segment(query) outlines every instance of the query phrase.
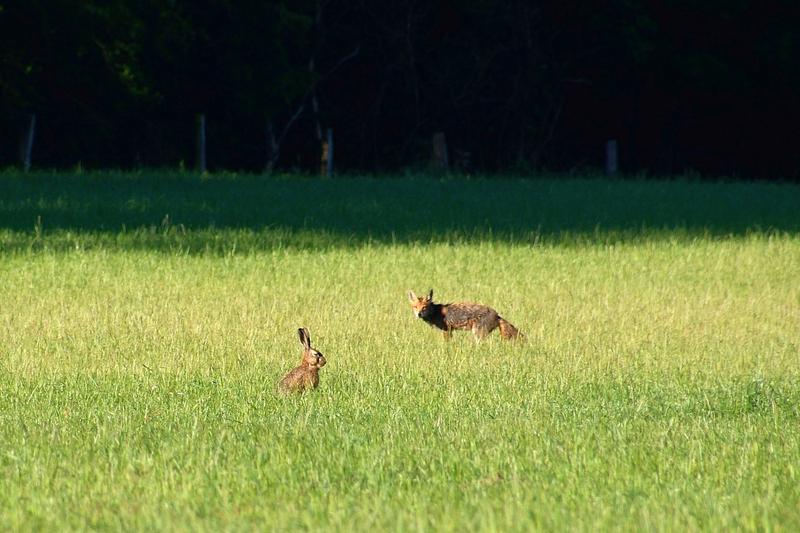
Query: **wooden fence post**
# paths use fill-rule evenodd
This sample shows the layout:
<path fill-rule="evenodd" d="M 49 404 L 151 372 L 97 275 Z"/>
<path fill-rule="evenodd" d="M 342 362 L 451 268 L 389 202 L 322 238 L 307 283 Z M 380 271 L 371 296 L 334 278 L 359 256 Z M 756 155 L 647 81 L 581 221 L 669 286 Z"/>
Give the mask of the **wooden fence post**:
<path fill-rule="evenodd" d="M 433 136 L 432 140 L 433 148 L 434 165 L 438 168 L 445 170 L 447 170 L 449 166 L 447 147 L 445 134 L 442 132 L 436 132 Z"/>
<path fill-rule="evenodd" d="M 267 119 L 265 123 L 265 166 L 264 168 L 265 172 L 269 173 L 273 171 L 279 155 L 279 146 L 277 142 L 271 120 Z"/>
<path fill-rule="evenodd" d="M 332 177 L 333 173 L 334 153 L 333 130 L 330 128 L 328 128 L 326 133 L 327 137 L 328 150 L 327 167 L 326 169 L 327 177 Z"/>
<path fill-rule="evenodd" d="M 606 142 L 605 151 L 605 174 L 608 176 L 615 176 L 618 171 L 618 161 L 617 142 L 614 138 Z"/>
<path fill-rule="evenodd" d="M 35 113 L 30 113 L 23 132 L 20 145 L 20 156 L 21 162 L 24 172 L 28 172 L 31 166 L 32 150 L 34 142 L 35 134 L 36 117 Z"/>
<path fill-rule="evenodd" d="M 334 152 L 333 133 L 332 129 L 328 128 L 326 131 L 326 138 L 322 142 L 322 149 L 320 167 L 320 176 L 332 177 L 333 171 Z"/>
<path fill-rule="evenodd" d="M 196 167 L 198 172 L 205 173 L 207 169 L 206 158 L 206 119 L 205 114 L 198 114 L 196 117 Z"/>

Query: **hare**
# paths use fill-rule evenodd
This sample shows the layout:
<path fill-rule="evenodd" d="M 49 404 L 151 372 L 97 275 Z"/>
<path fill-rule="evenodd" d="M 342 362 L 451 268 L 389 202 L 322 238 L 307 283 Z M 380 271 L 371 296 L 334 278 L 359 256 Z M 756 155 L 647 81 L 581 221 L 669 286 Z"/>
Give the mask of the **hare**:
<path fill-rule="evenodd" d="M 312 348 L 309 332 L 306 328 L 300 328 L 298 331 L 299 338 L 303 348 L 303 357 L 300 365 L 289 372 L 281 379 L 278 385 L 278 391 L 282 393 L 302 392 L 309 389 L 317 388 L 319 384 L 319 369 L 326 364 L 326 360 L 322 353 Z"/>

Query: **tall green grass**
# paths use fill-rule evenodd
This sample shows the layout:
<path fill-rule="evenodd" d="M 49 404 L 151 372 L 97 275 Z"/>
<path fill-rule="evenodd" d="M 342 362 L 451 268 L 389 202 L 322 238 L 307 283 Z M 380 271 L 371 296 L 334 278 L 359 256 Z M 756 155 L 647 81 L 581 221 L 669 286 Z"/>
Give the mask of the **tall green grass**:
<path fill-rule="evenodd" d="M 630 182 L 598 180 L 279 179 L 108 174 L 1 177 L 0 351 L 0 528 L 15 530 L 55 529 L 564 530 L 796 530 L 800 525 L 800 250 L 797 215 L 800 187 L 754 183 Z M 504 343 L 496 336 L 478 345 L 465 333 L 448 342 L 412 315 L 404 292 L 432 288 L 439 300 L 467 299 L 491 304 L 528 335 L 525 344 Z M 317 392 L 298 397 L 278 397 L 274 385 L 301 357 L 295 329 L 303 324 L 328 360 Z"/>

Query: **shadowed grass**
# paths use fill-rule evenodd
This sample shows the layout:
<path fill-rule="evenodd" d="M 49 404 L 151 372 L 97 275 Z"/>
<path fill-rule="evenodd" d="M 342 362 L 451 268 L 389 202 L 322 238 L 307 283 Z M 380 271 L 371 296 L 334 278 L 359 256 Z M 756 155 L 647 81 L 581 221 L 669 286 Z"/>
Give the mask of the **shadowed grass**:
<path fill-rule="evenodd" d="M 349 177 L 326 180 L 288 176 L 220 175 L 199 178 L 195 175 L 150 171 L 139 174 L 113 173 L 20 175 L 8 171 L 0 177 L 0 245 L 6 250 L 24 249 L 32 245 L 58 249 L 104 247 L 222 253 L 281 248 L 319 248 L 377 243 L 501 241 L 523 243 L 603 243 L 646 239 L 742 236 L 752 232 L 797 233 L 800 229 L 800 185 L 751 182 L 647 181 L 611 181 L 603 179 L 439 179 L 422 177 L 411 179 Z"/>

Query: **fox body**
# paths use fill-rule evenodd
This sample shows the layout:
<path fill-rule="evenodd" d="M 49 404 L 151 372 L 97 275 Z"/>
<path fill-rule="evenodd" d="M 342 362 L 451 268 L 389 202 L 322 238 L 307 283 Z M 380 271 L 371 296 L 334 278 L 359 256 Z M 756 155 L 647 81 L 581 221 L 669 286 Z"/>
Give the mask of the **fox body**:
<path fill-rule="evenodd" d="M 485 305 L 473 303 L 458 303 L 440 304 L 433 302 L 433 292 L 431 289 L 427 296 L 418 297 L 412 290 L 407 293 L 415 315 L 434 327 L 442 330 L 445 339 L 449 339 L 452 330 L 471 330 L 477 341 L 482 339 L 498 328 L 503 339 L 512 339 L 521 337 L 519 330 L 509 322 L 504 319 L 492 308 Z"/>

